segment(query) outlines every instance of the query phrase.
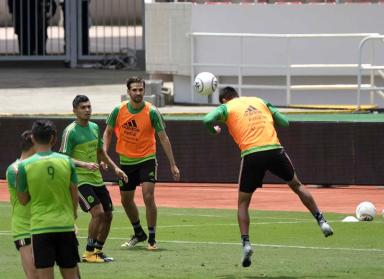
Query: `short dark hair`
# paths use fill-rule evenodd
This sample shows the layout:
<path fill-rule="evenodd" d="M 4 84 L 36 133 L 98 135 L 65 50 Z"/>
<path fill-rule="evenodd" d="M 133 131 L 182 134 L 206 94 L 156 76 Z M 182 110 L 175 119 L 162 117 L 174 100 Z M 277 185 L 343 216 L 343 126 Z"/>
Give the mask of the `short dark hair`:
<path fill-rule="evenodd" d="M 52 121 L 48 120 L 35 120 L 32 126 L 32 134 L 36 142 L 42 144 L 49 144 L 52 136 L 56 136 L 57 132 L 56 127 Z"/>
<path fill-rule="evenodd" d="M 223 101 L 223 99 L 230 100 L 234 98 L 239 97 L 239 95 L 237 91 L 232 87 L 231 87 L 228 86 L 221 89 L 220 88 L 219 95 L 219 101 L 222 105 Z"/>
<path fill-rule="evenodd" d="M 20 147 L 22 152 L 24 152 L 30 150 L 33 146 L 32 137 L 32 131 L 30 130 L 25 130 L 20 136 Z"/>
<path fill-rule="evenodd" d="M 144 79 L 140 78 L 142 77 L 133 76 L 133 77 L 128 78 L 126 82 L 126 83 L 128 90 L 129 90 L 132 83 L 142 83 L 144 88 L 145 88 L 145 83 Z"/>
<path fill-rule="evenodd" d="M 77 108 L 80 103 L 84 102 L 88 102 L 89 100 L 90 99 L 86 96 L 84 95 L 77 95 L 74 99 L 72 103 L 73 107 L 73 108 Z"/>

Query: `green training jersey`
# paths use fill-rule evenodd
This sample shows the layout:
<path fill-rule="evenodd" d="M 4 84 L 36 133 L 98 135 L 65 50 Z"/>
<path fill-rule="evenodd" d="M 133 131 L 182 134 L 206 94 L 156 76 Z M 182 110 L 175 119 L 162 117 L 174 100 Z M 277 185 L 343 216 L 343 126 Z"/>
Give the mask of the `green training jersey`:
<path fill-rule="evenodd" d="M 31 218 L 30 209 L 30 202 L 26 205 L 22 205 L 19 201 L 17 197 L 16 190 L 16 178 L 19 164 L 21 160 L 17 160 L 7 168 L 6 174 L 6 178 L 10 195 L 10 199 L 12 208 L 11 223 L 11 227 L 13 238 L 14 240 L 18 240 L 30 237 L 30 216 Z"/>
<path fill-rule="evenodd" d="M 99 126 L 93 122 L 89 122 L 87 126 L 82 126 L 75 121 L 66 127 L 63 133 L 60 151 L 74 159 L 85 162 L 94 163 L 98 163 L 98 150 L 103 148 L 103 142 L 100 135 Z M 102 186 L 104 184 L 100 170 L 90 170 L 80 167 L 76 167 L 76 170 L 78 178 L 78 186 L 89 184 L 95 186 Z"/>
<path fill-rule="evenodd" d="M 77 178 L 74 165 L 72 161 L 68 156 L 59 153 L 51 152 L 40 152 L 19 163 L 16 187 L 18 192 L 28 192 L 30 196 L 31 216 L 31 234 L 37 234 L 44 233 L 74 231 L 74 212 L 70 187 L 71 183 L 76 184 Z"/>

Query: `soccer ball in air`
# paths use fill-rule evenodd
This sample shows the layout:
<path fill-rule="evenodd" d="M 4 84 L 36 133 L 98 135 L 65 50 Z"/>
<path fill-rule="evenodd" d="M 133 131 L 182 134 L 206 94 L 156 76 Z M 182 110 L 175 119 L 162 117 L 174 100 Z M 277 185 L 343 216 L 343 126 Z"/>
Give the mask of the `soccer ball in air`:
<path fill-rule="evenodd" d="M 356 216 L 358 220 L 363 221 L 372 221 L 374 218 L 376 214 L 376 209 L 374 205 L 370 202 L 366 201 L 362 202 L 356 207 Z"/>
<path fill-rule="evenodd" d="M 207 72 L 201 72 L 195 77 L 194 82 L 194 88 L 196 92 L 197 93 L 204 96 L 208 96 L 213 94 L 213 93 L 216 89 L 218 85 L 218 81 L 216 77 L 211 73 Z"/>

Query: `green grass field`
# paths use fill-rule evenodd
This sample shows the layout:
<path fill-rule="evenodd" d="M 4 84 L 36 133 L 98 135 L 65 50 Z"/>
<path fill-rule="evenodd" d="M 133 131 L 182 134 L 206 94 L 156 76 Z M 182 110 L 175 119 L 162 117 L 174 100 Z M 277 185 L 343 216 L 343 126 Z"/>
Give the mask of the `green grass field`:
<path fill-rule="evenodd" d="M 384 220 L 380 215 L 372 222 L 348 223 L 340 222 L 345 215 L 337 214 L 325 214 L 335 229 L 335 235 L 330 238 L 323 237 L 318 226 L 308 213 L 288 212 L 251 211 L 251 240 L 255 251 L 252 266 L 248 268 L 242 268 L 240 263 L 241 248 L 235 210 L 195 209 L 181 209 L 159 208 L 159 216 L 157 232 L 157 238 L 160 250 L 147 252 L 143 243 L 130 250 L 119 247 L 130 235 L 132 230 L 122 208 L 116 207 L 111 232 L 104 250 L 108 255 L 115 258 L 115 262 L 103 264 L 80 264 L 82 278 L 112 278 L 216 278 L 220 279 L 255 278 L 384 278 Z M 10 235 L 10 203 L 0 203 L 0 215 L 2 220 L 0 224 L 1 272 L 0 278 L 23 278 L 19 257 Z M 80 255 L 84 250 L 86 231 L 89 215 L 81 213 L 77 222 L 79 227 Z M 140 208 L 142 219 L 144 219 L 144 211 Z M 56 278 L 60 277 L 58 271 Z"/>

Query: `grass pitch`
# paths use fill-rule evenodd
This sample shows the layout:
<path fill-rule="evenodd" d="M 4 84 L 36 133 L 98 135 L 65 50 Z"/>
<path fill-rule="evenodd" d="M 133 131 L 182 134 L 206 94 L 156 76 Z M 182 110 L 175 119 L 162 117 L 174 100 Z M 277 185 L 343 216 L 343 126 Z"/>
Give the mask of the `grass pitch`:
<path fill-rule="evenodd" d="M 242 251 L 235 210 L 159 208 L 157 235 L 159 251 L 146 251 L 146 244 L 139 244 L 133 249 L 124 249 L 119 246 L 130 237 L 132 230 L 122 208 L 116 207 L 111 232 L 104 249 L 106 254 L 115 258 L 115 262 L 103 264 L 90 264 L 80 263 L 82 278 L 102 279 L 135 278 L 215 278 L 219 279 L 256 278 L 371 278 L 384 278 L 384 220 L 380 215 L 372 222 L 346 223 L 340 222 L 346 215 L 338 214 L 325 214 L 335 230 L 334 236 L 325 239 L 310 213 L 258 211 L 251 211 L 251 228 L 250 235 L 255 253 L 252 259 L 252 267 L 242 269 L 240 261 Z M 1 278 L 6 279 L 24 278 L 18 254 L 14 247 L 10 232 L 10 203 L 0 203 L 0 214 L 2 221 L 0 225 L 1 239 L 0 244 Z M 89 215 L 84 213 L 79 216 L 77 223 L 79 227 L 79 253 L 84 252 Z M 140 209 L 142 222 L 145 222 L 144 211 Z M 55 277 L 60 278 L 58 270 Z"/>

